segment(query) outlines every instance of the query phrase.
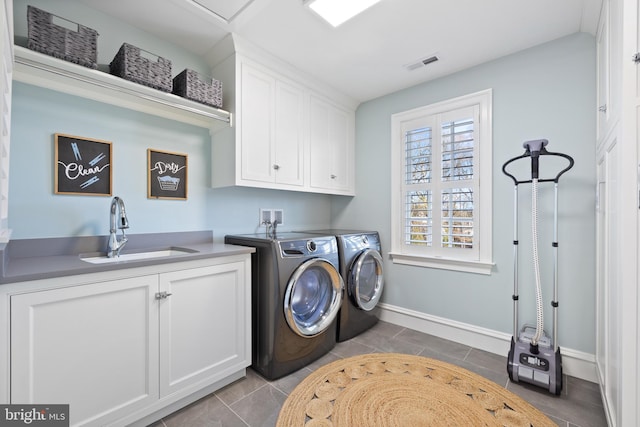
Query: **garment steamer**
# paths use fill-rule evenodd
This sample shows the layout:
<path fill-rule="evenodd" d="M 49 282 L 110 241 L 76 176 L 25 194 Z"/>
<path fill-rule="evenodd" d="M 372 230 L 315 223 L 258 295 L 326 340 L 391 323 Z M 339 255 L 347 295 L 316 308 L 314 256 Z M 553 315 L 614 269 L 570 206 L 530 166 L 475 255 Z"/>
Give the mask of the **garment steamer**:
<path fill-rule="evenodd" d="M 558 179 L 573 166 L 574 160 L 566 154 L 549 152 L 545 147 L 549 141 L 545 139 L 528 141 L 524 143 L 525 154 L 508 160 L 503 166 L 502 171 L 514 181 L 514 278 L 513 311 L 514 315 L 513 334 L 508 359 L 507 371 L 512 381 L 529 383 L 546 389 L 551 393 L 560 395 L 562 388 L 562 363 L 560 349 L 557 342 L 558 280 L 557 234 L 558 218 Z M 536 326 L 526 325 L 519 331 L 518 304 L 518 184 L 532 184 L 532 253 L 536 291 Z M 553 299 L 551 303 L 553 310 L 553 334 L 551 338 L 543 329 L 544 325 L 541 283 L 537 242 L 537 197 L 538 185 L 542 182 L 554 182 L 554 209 L 553 240 L 552 244 L 554 257 L 553 276 Z M 558 173 L 555 178 L 539 179 L 539 158 L 546 155 L 562 157 L 569 161 L 569 165 Z M 531 180 L 520 181 L 506 170 L 507 166 L 517 160 L 531 157 Z"/>

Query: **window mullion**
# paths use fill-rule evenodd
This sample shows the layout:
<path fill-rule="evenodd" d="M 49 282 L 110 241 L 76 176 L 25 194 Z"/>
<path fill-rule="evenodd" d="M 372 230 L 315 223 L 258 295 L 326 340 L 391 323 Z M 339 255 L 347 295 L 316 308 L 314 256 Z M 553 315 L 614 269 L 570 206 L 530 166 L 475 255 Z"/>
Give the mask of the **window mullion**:
<path fill-rule="evenodd" d="M 432 198 L 433 208 L 433 251 L 436 256 L 443 256 L 444 252 L 442 246 L 442 191 L 443 187 L 442 174 L 442 131 L 441 126 L 442 114 L 434 115 L 435 124 L 433 134 L 433 170 L 432 176 L 433 188 Z"/>

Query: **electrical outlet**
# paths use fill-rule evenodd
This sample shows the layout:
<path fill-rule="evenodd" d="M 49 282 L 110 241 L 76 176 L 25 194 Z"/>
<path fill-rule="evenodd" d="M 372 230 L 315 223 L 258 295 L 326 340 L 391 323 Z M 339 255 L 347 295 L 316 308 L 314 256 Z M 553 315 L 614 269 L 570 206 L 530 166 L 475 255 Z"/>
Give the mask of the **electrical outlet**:
<path fill-rule="evenodd" d="M 267 209 L 261 208 L 259 212 L 259 222 L 260 226 L 265 226 L 272 223 L 273 209 Z"/>
<path fill-rule="evenodd" d="M 276 220 L 278 224 L 278 226 L 280 226 L 284 224 L 283 217 L 283 209 L 273 209 L 272 222 L 273 224 Z"/>
<path fill-rule="evenodd" d="M 273 209 L 261 208 L 259 211 L 259 226 L 265 227 L 269 224 L 274 224 L 277 220 L 277 226 L 280 226 L 284 223 L 283 218 L 283 209 Z"/>

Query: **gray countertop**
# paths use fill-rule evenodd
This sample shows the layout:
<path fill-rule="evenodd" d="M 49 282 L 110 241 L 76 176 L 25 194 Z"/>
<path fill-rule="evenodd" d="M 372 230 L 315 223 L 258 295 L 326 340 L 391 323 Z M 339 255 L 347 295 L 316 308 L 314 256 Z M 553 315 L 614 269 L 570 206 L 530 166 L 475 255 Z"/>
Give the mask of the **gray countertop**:
<path fill-rule="evenodd" d="M 189 251 L 177 256 L 112 262 L 99 264 L 93 264 L 82 260 L 83 257 L 105 255 L 108 236 L 94 236 L 13 240 L 0 249 L 0 284 L 92 273 L 163 264 L 242 254 L 249 254 L 255 251 L 254 248 L 213 242 L 213 233 L 209 231 L 163 233 L 129 235 L 129 240 L 121 252 L 123 254 L 179 248 Z"/>

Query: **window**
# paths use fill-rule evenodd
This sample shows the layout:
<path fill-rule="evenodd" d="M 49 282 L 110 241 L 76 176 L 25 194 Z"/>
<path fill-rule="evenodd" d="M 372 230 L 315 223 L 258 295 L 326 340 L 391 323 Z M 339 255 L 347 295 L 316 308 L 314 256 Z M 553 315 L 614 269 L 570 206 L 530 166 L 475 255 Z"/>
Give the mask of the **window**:
<path fill-rule="evenodd" d="M 492 267 L 491 217 L 492 201 L 492 174 L 491 89 L 481 92 L 392 115 L 392 254 L 393 262 L 422 266 L 489 274 Z"/>

